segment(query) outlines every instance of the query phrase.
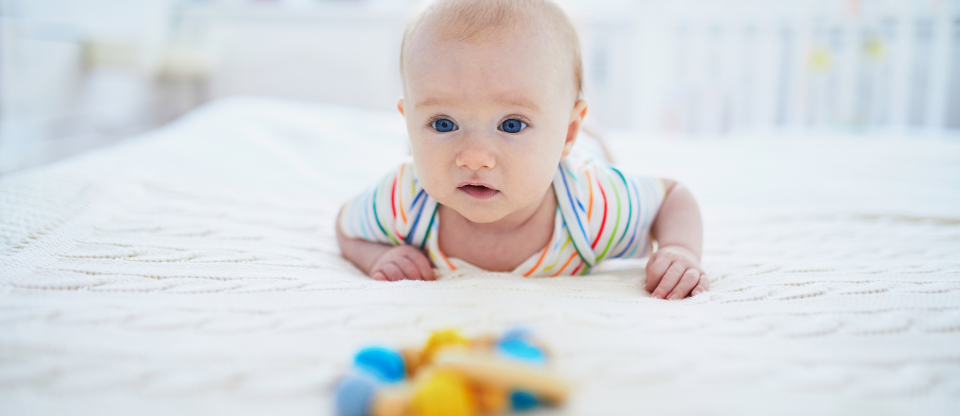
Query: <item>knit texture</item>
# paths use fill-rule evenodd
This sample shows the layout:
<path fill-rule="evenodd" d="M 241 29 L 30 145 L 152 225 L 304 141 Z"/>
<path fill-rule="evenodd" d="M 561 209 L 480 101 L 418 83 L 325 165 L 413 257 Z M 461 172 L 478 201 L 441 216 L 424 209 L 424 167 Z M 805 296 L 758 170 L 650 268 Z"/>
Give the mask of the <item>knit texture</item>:
<path fill-rule="evenodd" d="M 278 100 L 244 98 L 212 103 L 171 125 L 113 147 L 0 179 L 0 414 L 46 414 L 331 414 L 332 386 L 358 349 L 369 344 L 418 345 L 435 329 L 455 326 L 468 335 L 501 331 L 516 323 L 533 328 L 552 347 L 553 361 L 576 385 L 571 401 L 554 413 L 571 415 L 708 414 L 958 414 L 960 404 L 960 144 L 948 141 L 827 137 L 759 138 L 689 141 L 611 139 L 609 144 L 625 170 L 678 179 L 699 198 L 706 223 L 704 266 L 713 283 L 709 292 L 680 301 L 654 300 L 643 289 L 643 260 L 605 262 L 587 277 L 528 278 L 496 273 L 450 272 L 435 282 L 375 282 L 340 257 L 332 224 L 341 204 L 405 158 L 404 123 L 398 115 Z"/>

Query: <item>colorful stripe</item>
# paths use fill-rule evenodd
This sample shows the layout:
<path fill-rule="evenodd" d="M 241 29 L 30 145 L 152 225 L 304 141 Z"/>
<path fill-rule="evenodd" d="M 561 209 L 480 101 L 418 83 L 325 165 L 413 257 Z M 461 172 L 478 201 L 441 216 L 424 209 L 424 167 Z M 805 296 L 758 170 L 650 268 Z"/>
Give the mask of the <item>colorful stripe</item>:
<path fill-rule="evenodd" d="M 538 266 L 540 265 L 548 251 L 549 251 L 550 245 L 549 243 L 544 249 L 541 254 L 536 263 L 530 270 L 523 275 L 525 277 L 529 277 L 533 272 L 537 270 Z"/>
<path fill-rule="evenodd" d="M 592 264 L 595 255 L 589 247 L 589 237 L 573 202 L 574 194 L 568 182 L 566 173 L 570 173 L 570 169 L 565 168 L 562 163 L 555 178 L 553 187 L 555 192 L 557 192 L 558 185 L 563 185 L 561 189 L 565 192 L 567 198 L 557 195 L 558 204 L 562 219 L 565 223 L 569 223 L 569 218 L 572 217 L 576 220 L 580 233 L 573 232 L 571 235 L 573 246 L 578 254 L 585 263 Z M 579 193 L 576 198 L 579 200 Z M 559 182 L 556 177 L 560 178 Z"/>
<path fill-rule="evenodd" d="M 405 240 L 405 244 L 412 245 L 412 239 L 416 231 L 426 204 L 426 197 L 424 197 L 424 203 L 420 207 L 415 218 L 410 231 Z M 414 202 L 411 207 L 411 212 L 416 205 L 417 201 L 423 196 L 427 194 L 422 190 L 420 192 L 414 200 Z"/>
<path fill-rule="evenodd" d="M 405 212 L 403 201 L 402 192 L 403 177 L 405 164 L 400 166 L 398 182 L 401 184 L 401 192 L 398 193 L 399 202 L 398 204 L 400 209 L 401 217 L 405 225 L 407 222 L 407 218 Z"/>
<path fill-rule="evenodd" d="M 591 245 L 591 249 L 594 249 L 603 233 L 604 228 L 606 224 L 608 208 L 606 194 L 602 186 L 600 186 L 600 191 L 603 198 L 604 205 L 603 210 L 603 215 L 599 230 L 596 235 L 596 237 Z M 599 179 L 598 184 L 599 186 Z"/>
<path fill-rule="evenodd" d="M 626 253 L 633 245 L 633 243 L 637 235 L 637 232 L 630 233 L 631 237 L 627 244 L 620 253 L 614 256 L 614 258 L 619 258 L 624 257 L 624 253 Z M 631 183 L 628 192 L 632 189 L 637 198 L 638 201 L 640 200 L 639 193 L 636 188 L 635 183 Z M 633 228 L 636 230 L 640 225 L 640 216 L 638 212 L 637 219 L 637 226 Z M 628 231 L 631 224 L 628 218 Z M 626 256 L 628 258 L 632 257 L 632 253 Z M 631 206 L 631 214 L 634 212 Z M 638 203 L 638 209 L 641 205 Z"/>
<path fill-rule="evenodd" d="M 610 235 L 610 238 L 602 252 L 597 256 L 597 262 L 603 259 L 606 254 L 611 246 L 619 228 L 621 212 L 621 204 L 619 191 L 613 181 L 609 176 L 605 174 L 614 192 L 616 199 L 616 204 L 615 204 L 617 211 L 616 219 L 614 225 L 614 227 Z"/>
<path fill-rule="evenodd" d="M 592 182 L 589 171 L 584 171 L 587 178 L 588 187 L 589 191 L 589 199 L 587 212 L 587 216 L 588 222 L 592 218 L 593 202 L 593 189 Z"/>
<path fill-rule="evenodd" d="M 621 172 L 617 169 L 611 166 L 610 169 L 617 174 L 620 179 L 623 183 L 627 195 L 628 207 L 627 211 L 628 213 L 628 217 L 626 222 L 626 226 L 623 233 L 618 241 L 617 240 L 616 246 L 620 245 L 625 237 L 629 234 L 631 223 L 633 211 L 633 205 L 632 196 L 630 192 L 630 187 L 627 180 Z M 620 208 L 619 199 L 619 194 L 618 197 L 618 209 Z M 615 259 L 620 256 L 614 256 Z"/>
<path fill-rule="evenodd" d="M 391 210 L 393 219 L 396 220 L 397 215 L 397 211 L 396 207 L 397 203 L 396 196 L 396 192 L 397 178 L 394 178 L 391 188 L 391 198 L 390 196 L 391 204 Z"/>
<path fill-rule="evenodd" d="M 567 234 L 567 238 L 560 247 L 559 250 L 555 250 L 560 253 L 564 252 L 564 248 L 572 241 L 570 236 L 568 235 Z M 543 271 L 546 271 L 551 269 L 556 266 L 559 262 L 560 261 L 560 257 L 558 256 L 556 260 L 551 265 L 544 267 Z"/>
<path fill-rule="evenodd" d="M 438 211 L 439 204 L 436 204 L 433 212 L 430 218 L 430 223 L 428 224 L 426 234 L 420 244 L 419 249 L 423 250 L 425 245 L 429 239 L 431 234 L 435 227 L 434 226 L 436 219 Z M 436 236 L 434 232 L 434 240 L 436 240 Z"/>
<path fill-rule="evenodd" d="M 574 253 L 574 254 L 570 256 L 564 265 L 553 275 L 550 277 L 555 277 L 560 275 L 560 274 L 569 264 L 576 256 L 577 258 L 577 253 Z"/>
<path fill-rule="evenodd" d="M 381 222 L 378 214 L 377 205 L 377 194 L 375 193 L 373 197 L 373 216 L 379 228 L 388 239 L 395 245 L 399 245 L 400 243 L 394 236 L 388 233 L 386 229 Z"/>

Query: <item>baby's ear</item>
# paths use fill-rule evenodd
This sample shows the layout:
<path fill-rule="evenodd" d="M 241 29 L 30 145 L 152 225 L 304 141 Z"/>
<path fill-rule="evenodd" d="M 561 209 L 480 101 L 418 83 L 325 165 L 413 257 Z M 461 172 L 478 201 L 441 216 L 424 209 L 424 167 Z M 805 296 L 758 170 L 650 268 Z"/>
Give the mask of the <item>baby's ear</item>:
<path fill-rule="evenodd" d="M 403 101 L 403 97 L 400 97 L 398 100 L 397 104 L 397 108 L 402 116 L 405 116 Z"/>
<path fill-rule="evenodd" d="M 585 99 L 580 99 L 576 101 L 571 113 L 566 139 L 562 155 L 562 157 L 566 157 L 572 150 L 572 148 L 575 143 L 582 124 L 587 112 L 587 103 Z"/>
<path fill-rule="evenodd" d="M 576 101 L 573 112 L 579 113 L 579 121 L 582 123 L 586 116 L 588 111 L 588 107 L 586 99 L 578 99 L 577 103 Z"/>

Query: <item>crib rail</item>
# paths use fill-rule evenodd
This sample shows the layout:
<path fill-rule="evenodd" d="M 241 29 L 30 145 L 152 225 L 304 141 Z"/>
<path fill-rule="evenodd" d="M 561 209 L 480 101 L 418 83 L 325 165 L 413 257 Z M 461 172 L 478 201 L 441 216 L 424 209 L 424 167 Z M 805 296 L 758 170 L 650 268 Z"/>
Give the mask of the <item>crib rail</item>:
<path fill-rule="evenodd" d="M 619 126 L 678 135 L 718 135 L 748 131 L 785 131 L 838 130 L 848 132 L 888 131 L 933 134 L 960 132 L 960 1 L 856 1 L 771 1 L 767 0 L 705 1 L 683 0 L 667 3 L 641 2 L 628 17 L 610 22 L 597 18 L 584 25 L 588 94 L 613 105 L 601 109 Z M 636 39 L 633 45 L 619 48 L 609 40 L 625 32 Z M 629 71 L 615 71 L 617 65 L 628 65 Z"/>

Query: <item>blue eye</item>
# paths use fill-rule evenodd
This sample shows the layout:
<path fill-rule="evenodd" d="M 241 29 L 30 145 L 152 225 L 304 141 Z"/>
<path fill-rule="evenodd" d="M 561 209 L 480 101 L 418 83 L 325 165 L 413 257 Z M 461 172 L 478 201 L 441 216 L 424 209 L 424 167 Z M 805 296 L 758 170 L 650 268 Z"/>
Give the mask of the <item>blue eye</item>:
<path fill-rule="evenodd" d="M 438 132 L 444 133 L 452 131 L 457 130 L 457 126 L 450 120 L 445 118 L 440 118 L 433 121 L 430 125 Z"/>
<path fill-rule="evenodd" d="M 518 133 L 522 130 L 527 127 L 527 124 L 519 120 L 515 119 L 508 119 L 501 123 L 499 130 L 509 133 Z"/>

